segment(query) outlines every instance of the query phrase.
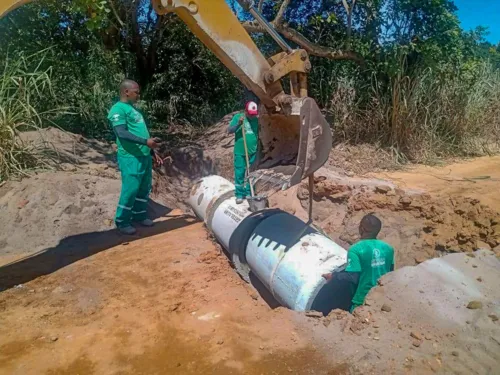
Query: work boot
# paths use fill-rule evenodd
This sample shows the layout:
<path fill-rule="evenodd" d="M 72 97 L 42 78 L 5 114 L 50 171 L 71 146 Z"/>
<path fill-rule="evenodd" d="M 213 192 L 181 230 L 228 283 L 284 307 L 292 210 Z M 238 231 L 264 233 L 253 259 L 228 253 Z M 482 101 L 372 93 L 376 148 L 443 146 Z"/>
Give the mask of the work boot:
<path fill-rule="evenodd" d="M 241 198 L 237 198 L 236 200 L 236 204 L 238 204 L 238 205 L 243 203 L 244 200 Z"/>
<path fill-rule="evenodd" d="M 130 226 L 120 227 L 117 229 L 121 232 L 120 233 L 128 235 L 132 235 L 136 233 L 136 229 L 133 226 L 129 225 Z"/>
<path fill-rule="evenodd" d="M 145 227 L 152 227 L 154 226 L 154 222 L 150 219 L 146 219 L 142 221 L 141 220 L 140 224 Z"/>

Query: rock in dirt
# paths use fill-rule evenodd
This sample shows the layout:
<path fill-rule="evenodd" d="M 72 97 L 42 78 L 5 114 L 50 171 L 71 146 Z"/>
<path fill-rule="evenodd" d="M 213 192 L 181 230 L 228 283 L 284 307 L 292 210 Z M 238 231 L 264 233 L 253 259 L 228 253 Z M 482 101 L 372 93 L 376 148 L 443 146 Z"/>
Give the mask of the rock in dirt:
<path fill-rule="evenodd" d="M 176 302 L 178 303 L 175 303 L 169 306 L 168 309 L 171 312 L 177 311 L 182 304 L 181 302 Z"/>
<path fill-rule="evenodd" d="M 18 209 L 21 209 L 25 207 L 29 202 L 30 201 L 25 199 L 21 201 L 20 201 L 17 206 Z"/>
<path fill-rule="evenodd" d="M 217 342 L 217 345 L 221 345 L 224 344 L 224 340 L 223 339 L 219 339 Z"/>
<path fill-rule="evenodd" d="M 426 257 L 419 255 L 421 256 L 417 256 L 413 259 L 415 259 L 416 264 L 420 264 L 426 261 L 427 259 Z"/>
<path fill-rule="evenodd" d="M 471 310 L 478 309 L 482 309 L 483 305 L 481 301 L 470 301 L 467 306 L 468 309 L 473 309 Z"/>
<path fill-rule="evenodd" d="M 61 170 L 65 172 L 76 172 L 77 170 L 77 168 L 73 165 L 69 163 L 63 163 L 59 165 L 60 169 Z"/>
<path fill-rule="evenodd" d="M 457 351 L 452 351 L 451 354 L 456 357 L 459 357 L 459 352 Z"/>
<path fill-rule="evenodd" d="M 412 203 L 412 199 L 410 197 L 406 196 L 402 197 L 399 201 L 402 205 L 407 206 L 411 204 Z"/>
<path fill-rule="evenodd" d="M 476 243 L 476 248 L 478 249 L 482 249 L 491 250 L 491 246 L 487 243 L 479 240 Z"/>
<path fill-rule="evenodd" d="M 376 186 L 375 190 L 377 193 L 386 194 L 392 190 L 393 189 L 389 186 L 386 185 Z"/>
<path fill-rule="evenodd" d="M 412 331 L 410 334 L 411 337 L 418 340 L 422 340 L 423 338 L 421 334 L 415 331 Z"/>
<path fill-rule="evenodd" d="M 58 341 L 58 337 L 56 336 L 51 336 L 50 339 L 51 342 L 54 342 Z"/>
<path fill-rule="evenodd" d="M 258 294 L 254 291 L 252 290 L 248 292 L 249 296 L 254 300 L 258 300 L 259 298 Z"/>
<path fill-rule="evenodd" d="M 487 316 L 494 322 L 498 321 L 499 320 L 498 316 L 494 314 L 491 314 Z"/>
<path fill-rule="evenodd" d="M 381 311 L 386 312 L 391 312 L 392 310 L 392 309 L 389 305 L 384 303 L 381 308 Z"/>
<path fill-rule="evenodd" d="M 421 341 L 419 340 L 413 340 L 412 345 L 415 347 L 420 347 L 421 345 Z"/>
<path fill-rule="evenodd" d="M 324 316 L 321 312 L 310 310 L 312 311 L 308 311 L 304 314 L 308 317 L 317 318 L 322 318 Z"/>

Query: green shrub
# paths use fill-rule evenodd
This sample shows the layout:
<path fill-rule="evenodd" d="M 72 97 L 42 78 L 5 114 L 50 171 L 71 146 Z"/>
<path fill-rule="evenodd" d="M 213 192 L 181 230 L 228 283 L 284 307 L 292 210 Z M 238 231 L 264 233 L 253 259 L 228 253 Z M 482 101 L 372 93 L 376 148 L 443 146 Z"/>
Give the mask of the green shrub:
<path fill-rule="evenodd" d="M 2 61 L 0 67 L 1 71 L 0 80 L 0 181 L 3 181 L 13 175 L 25 173 L 25 169 L 37 167 L 44 163 L 36 153 L 35 146 L 24 144 L 19 136 L 21 131 L 40 129 L 65 112 L 63 108 L 44 109 L 44 102 L 54 98 L 51 68 L 42 69 L 46 54 L 46 50 L 37 54 L 28 56 L 21 55 L 12 59 L 8 58 Z"/>

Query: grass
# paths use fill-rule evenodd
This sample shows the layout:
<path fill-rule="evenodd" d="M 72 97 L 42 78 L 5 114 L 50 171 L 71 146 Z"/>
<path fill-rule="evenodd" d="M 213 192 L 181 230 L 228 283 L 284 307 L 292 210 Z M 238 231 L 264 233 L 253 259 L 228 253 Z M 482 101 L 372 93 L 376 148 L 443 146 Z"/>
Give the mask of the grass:
<path fill-rule="evenodd" d="M 388 82 L 382 83 L 374 74 L 370 85 L 358 87 L 352 79 L 343 78 L 339 80 L 330 105 L 329 111 L 334 119 L 332 127 L 335 139 L 340 142 L 379 144 L 391 153 L 398 162 L 410 161 L 427 163 L 444 157 L 461 156 L 475 156 L 497 152 L 500 138 L 500 72 L 493 70 L 488 63 L 482 63 L 477 66 L 472 74 L 444 77 L 429 68 L 411 76 L 400 73 L 390 78 Z"/>
<path fill-rule="evenodd" d="M 45 105 L 54 97 L 52 90 L 51 68 L 41 68 L 44 64 L 44 51 L 28 56 L 21 55 L 15 58 L 8 58 L 0 62 L 1 73 L 0 78 L 0 181 L 4 181 L 13 176 L 26 174 L 26 170 L 42 166 L 46 164 L 37 151 L 37 146 L 32 144 L 25 144 L 20 137 L 21 131 L 36 130 L 51 122 L 54 117 L 63 112 L 63 109 L 44 109 Z"/>

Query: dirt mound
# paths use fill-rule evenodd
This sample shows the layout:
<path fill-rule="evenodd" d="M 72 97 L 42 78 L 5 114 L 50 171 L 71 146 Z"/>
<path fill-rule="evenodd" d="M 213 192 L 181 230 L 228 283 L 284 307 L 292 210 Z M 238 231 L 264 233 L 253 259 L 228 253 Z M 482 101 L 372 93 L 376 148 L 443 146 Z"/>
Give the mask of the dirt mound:
<path fill-rule="evenodd" d="M 160 155 L 164 158 L 164 166 L 158 170 L 155 179 L 153 189 L 154 196 L 160 198 L 162 201 L 177 205 L 187 212 L 191 209 L 185 204 L 194 181 L 206 176 L 216 174 L 232 180 L 233 176 L 233 154 L 234 136 L 227 134 L 227 127 L 234 114 L 230 114 L 200 134 L 195 142 L 188 142 L 180 147 L 164 144 L 159 151 Z"/>
<path fill-rule="evenodd" d="M 118 177 L 116 169 L 116 145 L 93 139 L 86 138 L 80 135 L 70 133 L 54 127 L 50 127 L 42 130 L 25 132 L 21 134 L 22 141 L 30 144 L 39 151 L 42 157 L 46 160 L 49 167 L 55 170 L 70 172 L 82 171 L 87 174 L 103 177 L 114 178 Z"/>
<path fill-rule="evenodd" d="M 41 131 L 22 133 L 23 142 L 35 144 L 39 152 L 48 157 L 49 165 L 53 170 L 40 173 L 34 173 L 32 177 L 16 181 L 10 181 L 0 186 L 0 228 L 0 263 L 5 264 L 21 255 L 28 255 L 54 246 L 63 239 L 85 233 L 91 234 L 113 229 L 114 225 L 113 221 L 121 185 L 115 159 L 113 146 L 104 142 L 89 139 L 54 128 L 48 128 Z M 175 207 L 176 200 L 164 201 L 157 197 L 155 202 L 150 202 L 150 208 L 153 218 L 159 217 L 169 211 L 168 207 Z"/>
<path fill-rule="evenodd" d="M 60 240 L 66 237 L 82 233 L 99 231 L 110 229 L 113 224 L 114 211 L 120 190 L 120 181 L 118 180 L 75 173 L 63 172 L 48 172 L 17 182 L 9 182 L 0 189 L 0 225 L 3 229 L 0 233 L 0 245 L 3 255 L 35 252 L 54 245 Z"/>
<path fill-rule="evenodd" d="M 376 288 L 372 289 L 366 300 L 366 305 L 356 309 L 353 316 L 344 311 L 334 310 L 325 318 L 320 317 L 313 333 L 317 340 L 324 339 L 342 343 L 342 354 L 363 367 L 368 361 L 374 368 L 374 373 L 450 373 L 487 374 L 495 371 L 500 360 L 498 348 L 500 341 L 500 328 L 498 324 L 500 291 L 495 286 L 500 280 L 500 262 L 490 250 L 466 254 L 453 254 L 427 261 L 415 267 L 405 267 L 383 277 Z"/>
<path fill-rule="evenodd" d="M 396 266 L 414 265 L 449 252 L 468 252 L 483 248 L 490 249 L 500 245 L 500 213 L 480 203 L 479 200 L 466 197 L 433 196 L 404 191 L 388 185 L 368 185 L 369 181 L 352 183 L 352 179 L 346 178 L 342 181 L 334 182 L 324 176 L 315 178 L 313 221 L 316 225 L 337 242 L 347 248 L 359 238 L 358 227 L 361 218 L 368 213 L 374 213 L 384 222 L 380 238 L 389 242 L 396 250 Z M 305 183 L 296 188 L 284 193 L 279 193 L 271 199 L 271 206 L 281 208 L 306 220 L 309 193 Z"/>

